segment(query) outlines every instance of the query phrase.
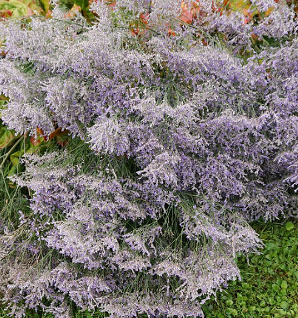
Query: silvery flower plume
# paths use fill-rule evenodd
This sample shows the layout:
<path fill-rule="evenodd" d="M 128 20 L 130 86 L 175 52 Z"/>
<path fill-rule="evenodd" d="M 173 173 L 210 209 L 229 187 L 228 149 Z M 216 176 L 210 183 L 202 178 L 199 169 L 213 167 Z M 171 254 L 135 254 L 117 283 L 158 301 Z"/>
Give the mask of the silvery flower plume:
<path fill-rule="evenodd" d="M 107 117 L 97 121 L 98 123 L 89 128 L 88 131 L 90 138 L 91 148 L 99 152 L 104 152 L 112 154 L 114 153 L 117 155 L 122 155 L 128 152 L 130 147 L 130 142 L 128 137 L 124 130 L 126 128 L 120 123 L 116 119 Z"/>

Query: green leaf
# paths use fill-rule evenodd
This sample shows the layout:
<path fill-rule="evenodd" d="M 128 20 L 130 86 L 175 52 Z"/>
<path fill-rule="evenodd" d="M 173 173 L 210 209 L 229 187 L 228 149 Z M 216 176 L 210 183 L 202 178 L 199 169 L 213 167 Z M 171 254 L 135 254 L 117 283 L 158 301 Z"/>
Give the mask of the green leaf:
<path fill-rule="evenodd" d="M 285 310 L 288 308 L 288 303 L 285 301 L 283 301 L 278 305 Z"/>
<path fill-rule="evenodd" d="M 12 166 L 7 175 L 7 177 L 9 177 L 15 175 L 17 173 L 24 171 L 24 166 L 22 164 L 18 163 L 19 164 L 15 166 L 15 165 Z M 11 185 L 15 183 L 14 182 L 9 181 L 10 186 Z"/>
<path fill-rule="evenodd" d="M 74 0 L 60 0 L 59 2 L 62 7 L 65 7 L 70 10 L 73 6 L 74 6 L 75 2 Z"/>
<path fill-rule="evenodd" d="M 281 284 L 281 288 L 283 289 L 287 289 L 288 283 L 287 285 L 287 281 L 284 280 Z"/>
<path fill-rule="evenodd" d="M 254 306 L 249 306 L 249 310 L 250 312 L 254 312 L 256 309 L 256 307 Z"/>
<path fill-rule="evenodd" d="M 87 10 L 89 5 L 89 1 L 87 0 L 74 0 L 74 3 L 82 8 L 82 10 Z"/>
<path fill-rule="evenodd" d="M 5 108 L 3 107 L 6 103 L 6 101 L 5 100 L 1 100 L 0 98 L 0 109 L 1 109 Z"/>
<path fill-rule="evenodd" d="M 268 300 L 268 301 L 270 305 L 274 305 L 276 302 L 274 298 L 273 297 L 269 297 Z"/>
<path fill-rule="evenodd" d="M 10 177 L 16 174 L 17 174 L 18 170 L 19 169 L 15 166 L 12 166 L 10 170 L 8 172 L 7 177 Z M 10 180 L 8 180 L 8 184 L 10 188 L 15 188 L 18 186 L 15 183 Z"/>
<path fill-rule="evenodd" d="M 38 1 L 40 5 L 40 6 L 45 13 L 47 13 L 49 9 L 50 5 L 50 1 L 48 0 L 38 0 Z"/>
<path fill-rule="evenodd" d="M 247 283 L 242 283 L 242 288 L 245 289 L 249 289 L 250 287 L 251 286 Z"/>
<path fill-rule="evenodd" d="M 286 230 L 290 231 L 294 229 L 294 224 L 291 222 L 286 222 L 285 226 L 286 228 Z"/>
<path fill-rule="evenodd" d="M 238 313 L 236 309 L 231 308 L 227 308 L 227 310 L 226 310 L 228 314 L 229 314 L 235 317 L 238 316 Z"/>
<path fill-rule="evenodd" d="M 7 175 L 9 177 L 17 173 L 17 167 L 16 166 L 12 166 Z"/>
<path fill-rule="evenodd" d="M 18 166 L 21 155 L 21 152 L 19 151 L 16 152 L 10 155 L 10 159 L 11 161 L 14 166 Z"/>
<path fill-rule="evenodd" d="M 7 127 L 3 126 L 1 127 L 0 125 L 0 149 L 1 149 L 9 145 L 14 138 L 15 136 L 15 132 L 11 130 L 7 129 Z"/>
<path fill-rule="evenodd" d="M 279 286 L 276 284 L 272 284 L 272 288 L 276 293 L 279 289 Z"/>

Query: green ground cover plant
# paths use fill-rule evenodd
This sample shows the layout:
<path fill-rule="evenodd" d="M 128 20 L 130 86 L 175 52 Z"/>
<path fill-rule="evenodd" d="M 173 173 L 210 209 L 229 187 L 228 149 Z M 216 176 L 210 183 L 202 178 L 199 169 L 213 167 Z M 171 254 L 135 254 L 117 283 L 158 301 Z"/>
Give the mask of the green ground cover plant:
<path fill-rule="evenodd" d="M 249 265 L 244 257 L 237 258 L 237 263 L 241 271 L 242 281 L 233 281 L 223 293 L 218 293 L 217 297 L 217 301 L 213 300 L 208 302 L 204 305 L 204 311 L 207 318 L 226 318 L 237 317 L 254 318 L 258 317 L 263 318 L 271 318 L 298 317 L 298 227 L 296 222 L 289 221 L 285 223 L 271 222 L 265 224 L 259 222 L 252 225 L 259 234 L 265 244 L 261 255 L 256 255 L 249 258 Z"/>

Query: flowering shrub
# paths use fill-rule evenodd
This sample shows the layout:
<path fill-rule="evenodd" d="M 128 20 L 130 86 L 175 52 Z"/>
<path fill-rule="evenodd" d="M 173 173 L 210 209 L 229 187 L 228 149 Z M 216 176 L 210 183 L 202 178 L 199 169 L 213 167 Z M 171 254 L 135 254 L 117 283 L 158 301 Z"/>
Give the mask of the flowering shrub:
<path fill-rule="evenodd" d="M 297 104 L 298 42 L 296 38 L 297 23 L 294 5 L 272 1 L 251 1 L 246 12 L 232 11 L 233 3 L 201 1 L 194 5 L 192 1 L 177 1 L 119 0 L 111 7 L 105 0 L 92 3 L 91 8 L 97 20 L 92 26 L 80 15 L 70 18 L 56 6 L 53 11 L 53 19 L 32 18 L 27 23 L 6 21 L 1 23 L 0 38 L 4 39 L 5 56 L 0 61 L 0 92 L 10 99 L 1 112 L 3 121 L 18 133 L 36 135 L 36 127 L 45 138 L 58 129 L 68 131 L 72 138 L 66 150 L 57 149 L 42 156 L 28 155 L 24 156 L 25 172 L 12 178 L 19 185 L 28 189 L 31 213 L 20 211 L 20 219 L 15 229 L 2 230 L 0 238 L 0 293 L 15 317 L 22 317 L 27 308 L 42 309 L 59 317 L 70 317 L 71 302 L 80 308 L 91 310 L 97 308 L 113 317 L 134 317 L 143 312 L 150 317 L 204 317 L 200 305 L 230 280 L 240 279 L 239 271 L 234 261 L 236 254 L 256 252 L 262 243 L 247 222 L 260 218 L 268 220 L 297 215 L 298 155 L 298 121 Z M 191 16 L 184 13 L 190 7 Z"/>

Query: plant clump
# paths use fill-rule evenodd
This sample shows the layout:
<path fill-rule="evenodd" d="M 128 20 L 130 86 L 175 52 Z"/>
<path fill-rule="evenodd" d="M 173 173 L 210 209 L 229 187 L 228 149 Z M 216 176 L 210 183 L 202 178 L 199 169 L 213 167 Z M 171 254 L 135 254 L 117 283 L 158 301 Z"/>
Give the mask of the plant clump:
<path fill-rule="evenodd" d="M 71 317 L 71 306 L 90 311 L 97 309 L 114 317 L 137 317 L 140 313 L 152 317 L 203 317 L 202 304 L 230 281 L 242 278 L 234 257 L 258 252 L 263 243 L 248 223 L 257 219 L 272 220 L 280 218 L 297 217 L 298 153 L 298 117 L 297 108 L 298 42 L 296 37 L 297 23 L 295 5 L 277 1 L 246 1 L 244 9 L 235 10 L 234 1 L 175 1 L 121 0 L 112 3 L 100 0 L 91 4 L 88 19 L 79 13 L 68 16 L 56 0 L 51 19 L 35 17 L 18 22 L 9 20 L 0 23 L 0 33 L 4 54 L 0 61 L 0 92 L 6 98 L 1 107 L 1 117 L 4 123 L 18 134 L 47 140 L 56 135 L 67 134 L 67 143 L 39 153 L 27 153 L 21 158 L 25 170 L 11 177 L 11 182 L 26 189 L 31 208 L 19 212 L 19 218 L 12 224 L 0 224 L 0 294 L 13 315 L 21 318 L 28 309 L 41 310 L 59 317 Z"/>

